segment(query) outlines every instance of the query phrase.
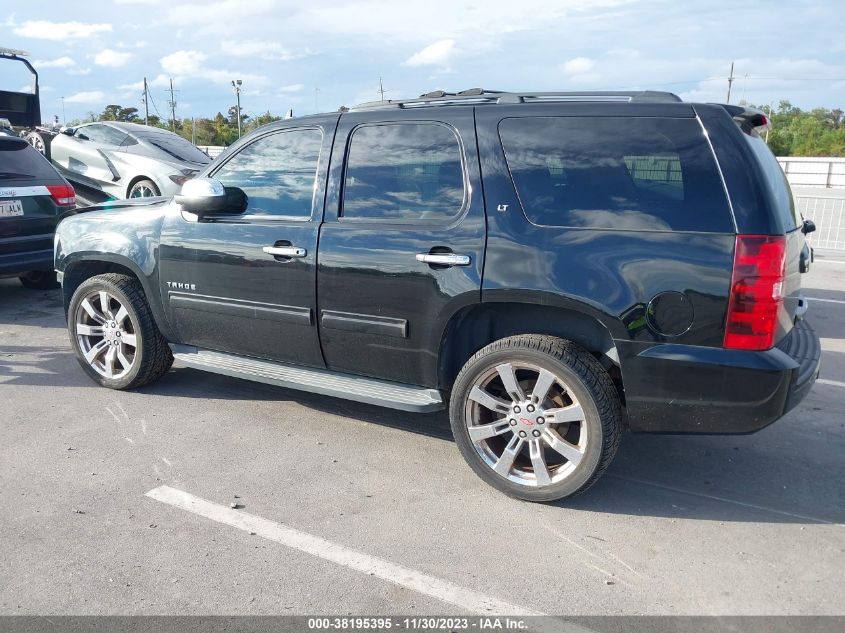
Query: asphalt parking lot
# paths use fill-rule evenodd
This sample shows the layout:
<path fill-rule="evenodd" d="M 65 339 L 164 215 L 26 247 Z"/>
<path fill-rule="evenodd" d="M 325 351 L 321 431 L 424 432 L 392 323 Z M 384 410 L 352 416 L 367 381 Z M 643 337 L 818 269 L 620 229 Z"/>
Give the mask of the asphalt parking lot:
<path fill-rule="evenodd" d="M 569 615 L 616 614 L 845 614 L 845 273 L 845 262 L 822 258 L 804 279 L 805 294 L 812 299 L 808 319 L 820 334 L 824 351 L 821 381 L 798 408 L 772 426 L 750 437 L 626 436 L 608 474 L 584 496 L 549 506 L 513 501 L 483 484 L 462 461 L 451 439 L 445 415 L 414 415 L 250 383 L 177 367 L 156 384 L 136 392 L 116 392 L 96 387 L 83 373 L 70 352 L 58 292 L 25 291 L 16 280 L 0 280 L 0 544 L 0 614 L 465 614 L 492 609 Z"/>

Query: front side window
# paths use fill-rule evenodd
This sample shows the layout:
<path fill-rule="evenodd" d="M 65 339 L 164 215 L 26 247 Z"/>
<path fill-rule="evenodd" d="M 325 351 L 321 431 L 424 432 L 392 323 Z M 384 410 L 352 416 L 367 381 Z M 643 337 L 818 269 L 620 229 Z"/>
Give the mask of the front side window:
<path fill-rule="evenodd" d="M 80 127 L 77 133 L 86 137 L 90 141 L 100 144 L 106 145 L 119 146 L 127 136 L 125 132 L 106 125 L 95 124 L 87 126 Z"/>
<path fill-rule="evenodd" d="M 700 125 L 696 119 L 670 119 L 635 117 L 529 117 L 504 119 L 500 124 L 499 130 L 511 174 L 526 215 L 531 222 L 540 225 L 606 229 L 733 232 L 733 223 L 718 168 Z"/>
<path fill-rule="evenodd" d="M 296 219 L 307 219 L 311 217 L 314 190 L 322 140 L 322 132 L 318 129 L 294 129 L 264 136 L 244 147 L 212 175 L 225 185 L 242 188 L 248 197 L 247 215 L 279 216 Z"/>
<path fill-rule="evenodd" d="M 455 217 L 462 209 L 465 195 L 461 150 L 457 135 L 449 128 L 439 123 L 392 123 L 358 127 L 352 134 L 348 152 L 343 201 L 342 217 L 349 219 L 408 221 L 441 221 Z"/>

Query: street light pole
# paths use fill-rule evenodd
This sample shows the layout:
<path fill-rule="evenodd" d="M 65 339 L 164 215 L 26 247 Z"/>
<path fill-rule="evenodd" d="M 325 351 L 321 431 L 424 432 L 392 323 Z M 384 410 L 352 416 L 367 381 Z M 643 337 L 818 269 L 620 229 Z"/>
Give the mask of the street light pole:
<path fill-rule="evenodd" d="M 240 95 L 242 83 L 242 80 L 238 79 L 231 82 L 236 95 L 237 102 L 236 109 L 237 120 L 238 134 L 238 138 L 241 138 L 242 131 L 241 130 L 241 116 Z"/>

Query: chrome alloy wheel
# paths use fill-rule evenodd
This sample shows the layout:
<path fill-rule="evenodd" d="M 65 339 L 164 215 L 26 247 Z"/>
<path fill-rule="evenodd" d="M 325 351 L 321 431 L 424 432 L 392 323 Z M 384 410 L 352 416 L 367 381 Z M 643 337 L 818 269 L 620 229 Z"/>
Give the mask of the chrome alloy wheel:
<path fill-rule="evenodd" d="M 130 193 L 129 198 L 134 198 L 153 197 L 157 195 L 150 186 L 142 183 L 138 183 L 132 187 Z"/>
<path fill-rule="evenodd" d="M 43 155 L 46 155 L 46 149 L 44 141 L 41 135 L 36 133 L 34 133 L 27 136 L 27 140 L 31 146 Z"/>
<path fill-rule="evenodd" d="M 529 363 L 512 362 L 498 365 L 476 380 L 469 394 L 465 408 L 465 419 L 470 439 L 481 458 L 492 470 L 511 482 L 530 487 L 542 487 L 561 482 L 573 473 L 583 458 L 589 440 L 585 414 L 582 407 L 565 383 L 550 371 Z"/>
<path fill-rule="evenodd" d="M 127 310 L 115 296 L 101 290 L 88 294 L 80 303 L 75 316 L 75 333 L 79 347 L 87 363 L 99 374 L 108 379 L 121 379 L 133 368 L 137 355 L 137 339 L 135 327 Z"/>

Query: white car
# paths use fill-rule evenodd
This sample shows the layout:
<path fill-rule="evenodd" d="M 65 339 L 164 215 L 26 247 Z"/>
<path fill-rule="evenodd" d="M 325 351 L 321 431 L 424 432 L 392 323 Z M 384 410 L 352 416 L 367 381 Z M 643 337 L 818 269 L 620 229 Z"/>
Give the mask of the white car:
<path fill-rule="evenodd" d="M 26 137 L 29 142 L 48 157 L 68 180 L 97 189 L 115 199 L 174 195 L 179 192 L 183 183 L 197 174 L 211 161 L 210 157 L 187 140 L 168 130 L 130 123 L 109 121 L 85 124 L 74 128 L 63 128 L 60 133 L 49 136 L 39 131 L 30 132 Z"/>

